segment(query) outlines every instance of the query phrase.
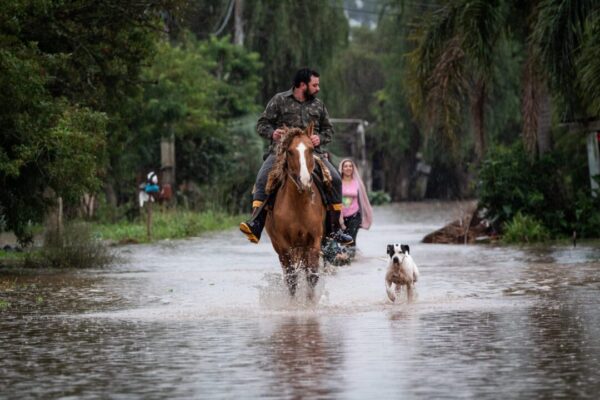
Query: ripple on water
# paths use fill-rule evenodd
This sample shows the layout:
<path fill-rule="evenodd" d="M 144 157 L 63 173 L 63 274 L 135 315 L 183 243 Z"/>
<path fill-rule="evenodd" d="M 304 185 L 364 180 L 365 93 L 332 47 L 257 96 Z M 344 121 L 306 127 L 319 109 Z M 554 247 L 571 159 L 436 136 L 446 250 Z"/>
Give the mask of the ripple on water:
<path fill-rule="evenodd" d="M 393 205 L 377 209 L 373 228 L 359 233 L 360 256 L 353 265 L 323 275 L 318 287 L 320 298 L 317 306 L 289 299 L 274 252 L 267 241 L 252 247 L 236 231 L 166 244 L 126 247 L 129 263 L 104 270 L 18 278 L 18 286 L 5 276 L 0 297 L 15 305 L 0 312 L 1 396 L 8 398 L 250 398 L 498 398 L 498 393 L 507 398 L 592 398 L 600 387 L 597 367 L 600 363 L 600 299 L 599 246 L 529 248 L 525 247 L 426 245 L 419 242 L 425 232 L 452 220 L 463 208 L 442 203 Z M 422 274 L 414 303 L 389 303 L 383 283 L 386 268 L 385 245 L 390 242 L 408 243 Z M 301 278 L 300 297 L 306 289 Z"/>

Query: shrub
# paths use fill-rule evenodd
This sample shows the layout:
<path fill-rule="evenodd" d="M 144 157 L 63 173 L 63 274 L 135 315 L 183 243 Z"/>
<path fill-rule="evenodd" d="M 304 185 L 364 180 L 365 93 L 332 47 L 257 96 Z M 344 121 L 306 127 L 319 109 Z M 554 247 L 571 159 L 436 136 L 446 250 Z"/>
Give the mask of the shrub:
<path fill-rule="evenodd" d="M 527 243 L 542 242 L 550 239 L 550 233 L 547 228 L 533 217 L 524 215 L 519 212 L 514 216 L 510 222 L 505 223 L 504 228 L 504 233 L 501 240 L 506 243 Z"/>
<path fill-rule="evenodd" d="M 372 205 L 378 205 L 387 204 L 391 202 L 391 196 L 387 193 L 383 191 L 373 191 L 368 193 L 369 200 Z"/>
<path fill-rule="evenodd" d="M 577 193 L 575 204 L 575 214 L 576 222 L 574 228 L 577 232 L 577 236 L 585 238 L 596 237 L 600 236 L 600 191 L 596 190 L 595 195 L 591 197 L 586 191 L 580 190 Z"/>
<path fill-rule="evenodd" d="M 95 268 L 108 266 L 116 260 L 115 256 L 108 247 L 93 237 L 90 227 L 84 223 L 78 222 L 65 225 L 63 234 L 60 236 L 56 230 L 50 230 L 46 233 L 44 244 L 40 252 L 29 258 L 26 262 L 26 266 L 35 267 L 70 268 Z"/>
<path fill-rule="evenodd" d="M 523 216 L 530 216 L 547 230 L 551 236 L 570 236 L 575 229 L 579 237 L 600 237 L 600 200 L 598 192 L 595 197 L 589 189 L 589 178 L 581 173 L 586 161 L 580 156 L 585 148 L 558 146 L 556 150 L 543 155 L 534 160 L 529 159 L 521 144 L 519 143 L 508 148 L 500 147 L 492 149 L 483 163 L 479 175 L 478 195 L 481 207 L 486 210 L 486 215 L 492 222 L 496 228 L 501 230 L 519 214 Z"/>

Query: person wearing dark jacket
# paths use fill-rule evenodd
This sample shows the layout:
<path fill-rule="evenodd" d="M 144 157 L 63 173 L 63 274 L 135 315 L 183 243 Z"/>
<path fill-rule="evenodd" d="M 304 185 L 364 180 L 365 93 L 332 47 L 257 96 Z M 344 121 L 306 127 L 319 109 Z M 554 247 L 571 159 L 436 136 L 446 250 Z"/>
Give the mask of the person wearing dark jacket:
<path fill-rule="evenodd" d="M 253 195 L 253 210 L 251 219 L 240 224 L 240 229 L 252 243 L 258 243 L 266 220 L 266 212 L 262 206 L 267 198 L 265 189 L 269 173 L 275 161 L 274 147 L 285 132 L 284 127 L 305 129 L 312 122 L 315 134 L 311 138 L 316 154 L 321 158 L 331 174 L 333 190 L 327 194 L 328 214 L 326 227 L 328 231 L 327 235 L 343 244 L 352 244 L 352 238 L 343 232 L 339 223 L 342 206 L 341 189 L 341 178 L 337 170 L 327 159 L 324 146 L 331 142 L 334 131 L 325 106 L 322 101 L 316 97 L 320 89 L 320 81 L 318 72 L 308 68 L 302 68 L 296 72 L 293 81 L 293 86 L 290 90 L 276 94 L 268 103 L 264 111 L 258 120 L 256 129 L 259 135 L 270 141 L 269 153 L 258 172 Z"/>

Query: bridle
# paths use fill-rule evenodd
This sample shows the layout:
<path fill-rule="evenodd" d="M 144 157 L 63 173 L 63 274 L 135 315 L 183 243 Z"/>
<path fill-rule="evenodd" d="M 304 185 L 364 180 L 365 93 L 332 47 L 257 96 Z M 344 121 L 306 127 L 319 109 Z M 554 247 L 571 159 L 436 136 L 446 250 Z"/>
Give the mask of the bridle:
<path fill-rule="evenodd" d="M 288 166 L 287 174 L 291 181 L 293 182 L 297 189 L 299 193 L 303 193 L 306 189 L 302 183 L 299 175 L 295 175 L 290 172 Z M 308 187 L 308 192 L 309 194 L 313 194 L 312 183 L 313 182 L 312 171 L 309 171 L 309 179 L 307 187 Z M 289 157 L 289 154 L 286 154 L 286 158 Z"/>

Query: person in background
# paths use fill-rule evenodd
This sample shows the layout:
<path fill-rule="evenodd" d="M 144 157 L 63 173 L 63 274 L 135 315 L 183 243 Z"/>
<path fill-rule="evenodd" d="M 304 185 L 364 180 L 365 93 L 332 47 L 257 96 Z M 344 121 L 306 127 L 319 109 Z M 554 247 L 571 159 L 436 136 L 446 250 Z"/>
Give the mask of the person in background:
<path fill-rule="evenodd" d="M 342 177 L 342 202 L 343 206 L 342 211 L 343 222 L 342 226 L 345 227 L 345 232 L 352 237 L 355 247 L 358 230 L 360 228 L 369 229 L 372 222 L 372 208 L 368 198 L 366 189 L 355 164 L 351 159 L 347 158 L 342 160 L 339 166 L 339 171 Z"/>

